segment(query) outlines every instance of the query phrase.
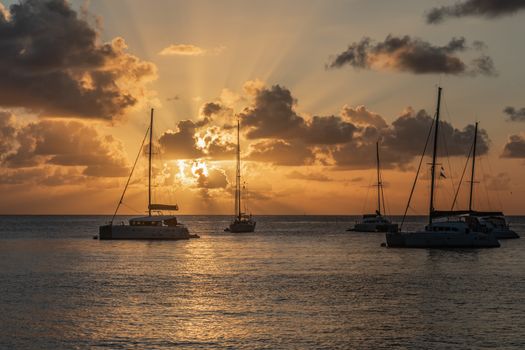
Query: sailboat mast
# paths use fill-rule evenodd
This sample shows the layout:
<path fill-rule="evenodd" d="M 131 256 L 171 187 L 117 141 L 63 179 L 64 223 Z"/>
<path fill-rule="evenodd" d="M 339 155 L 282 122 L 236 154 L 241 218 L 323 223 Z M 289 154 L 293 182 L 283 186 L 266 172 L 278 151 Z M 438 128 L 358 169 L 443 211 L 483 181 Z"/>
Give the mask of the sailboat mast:
<path fill-rule="evenodd" d="M 236 196 L 235 200 L 236 208 L 236 214 L 239 220 L 241 219 L 241 175 L 240 152 L 240 122 L 238 119 L 237 124 L 237 147 L 236 164 L 237 162 L 236 169 Z"/>
<path fill-rule="evenodd" d="M 381 187 L 382 185 L 380 177 L 380 167 L 379 148 L 379 142 L 380 141 L 376 142 L 376 148 L 377 176 L 377 202 L 378 200 L 377 212 L 380 216 L 381 214 Z"/>
<path fill-rule="evenodd" d="M 478 122 L 476 122 L 475 125 L 474 141 L 473 148 L 472 168 L 471 171 L 470 187 L 469 206 L 469 211 L 472 211 L 473 188 L 475 177 L 475 168 L 476 154 L 477 134 L 478 126 Z"/>
<path fill-rule="evenodd" d="M 434 211 L 434 202 L 435 180 L 435 173 L 437 154 L 438 137 L 439 123 L 440 110 L 441 94 L 442 88 L 438 86 L 438 96 L 437 101 L 436 114 L 434 134 L 434 144 L 432 161 L 431 170 L 431 187 L 430 192 L 429 215 L 429 224 L 432 224 L 432 215 Z"/>
<path fill-rule="evenodd" d="M 151 216 L 151 183 L 152 165 L 151 167 L 152 161 L 152 148 L 153 126 L 153 118 L 154 110 L 152 107 L 151 112 L 150 118 L 149 147 L 149 155 L 148 176 L 148 215 Z"/>

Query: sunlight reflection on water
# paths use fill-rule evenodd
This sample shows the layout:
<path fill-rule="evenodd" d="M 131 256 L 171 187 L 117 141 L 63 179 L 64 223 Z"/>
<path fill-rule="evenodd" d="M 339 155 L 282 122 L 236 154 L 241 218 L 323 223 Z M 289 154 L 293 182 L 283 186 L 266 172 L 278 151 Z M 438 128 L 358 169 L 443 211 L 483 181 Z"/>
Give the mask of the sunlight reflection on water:
<path fill-rule="evenodd" d="M 355 220 L 341 217 L 259 217 L 258 233 L 237 235 L 222 232 L 229 219 L 224 217 L 187 217 L 182 220 L 202 239 L 176 242 L 137 242 L 97 241 L 90 238 L 104 218 L 94 217 L 1 217 L 0 229 L 1 348 L 204 348 L 392 348 L 464 348 L 489 347 L 522 348 L 525 343 L 524 299 L 525 285 L 523 258 L 524 239 L 502 242 L 502 248 L 487 250 L 404 250 L 380 248 L 384 235 L 343 232 Z M 516 218 L 518 232 L 524 233 L 525 221 Z"/>

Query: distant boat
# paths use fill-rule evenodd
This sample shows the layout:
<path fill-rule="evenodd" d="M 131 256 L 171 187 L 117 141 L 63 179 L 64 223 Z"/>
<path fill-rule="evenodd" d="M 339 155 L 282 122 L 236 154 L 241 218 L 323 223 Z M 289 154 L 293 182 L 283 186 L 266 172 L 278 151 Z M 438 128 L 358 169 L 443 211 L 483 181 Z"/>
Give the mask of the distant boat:
<path fill-rule="evenodd" d="M 360 222 L 356 223 L 354 227 L 347 230 L 347 231 L 370 232 L 394 232 L 398 230 L 398 225 L 393 223 L 387 218 L 382 215 L 381 210 L 382 206 L 385 207 L 384 202 L 383 184 L 380 169 L 379 146 L 379 142 L 376 142 L 376 151 L 377 185 L 377 208 L 375 214 L 364 214 Z M 383 199 L 383 206 L 382 203 L 382 197 Z"/>
<path fill-rule="evenodd" d="M 229 227 L 224 230 L 234 233 L 239 233 L 254 232 L 256 224 L 250 213 L 249 215 L 241 211 L 241 171 L 240 148 L 240 123 L 238 120 L 237 125 L 237 137 L 236 172 L 236 177 L 235 200 L 235 216 Z"/>
<path fill-rule="evenodd" d="M 199 236 L 194 234 L 190 234 L 186 226 L 178 222 L 176 216 L 170 215 L 162 215 L 162 211 L 178 211 L 178 205 L 166 204 L 155 204 L 151 202 L 151 190 L 153 130 L 153 116 L 154 110 L 151 108 L 150 125 L 146 133 L 149 132 L 148 173 L 148 215 L 129 219 L 129 224 L 122 223 L 118 225 L 113 224 L 116 215 L 130 181 L 138 156 L 133 167 L 115 212 L 109 224 L 105 225 L 99 227 L 99 239 L 104 240 L 183 240 L 193 238 L 199 238 Z M 138 155 L 142 152 L 145 136 Z"/>
<path fill-rule="evenodd" d="M 438 87 L 438 93 L 436 115 L 433 125 L 434 129 L 434 143 L 431 167 L 431 180 L 428 222 L 424 229 L 413 232 L 395 232 L 386 233 L 386 239 L 388 247 L 423 248 L 484 248 L 499 247 L 500 245 L 494 234 L 483 228 L 479 221 L 476 217 L 472 216 L 456 215 L 448 217 L 443 220 L 437 220 L 435 215 L 434 204 L 435 180 L 437 153 L 437 147 L 439 131 L 439 118 L 441 95 L 442 88 Z"/>
<path fill-rule="evenodd" d="M 473 210 L 473 200 L 475 177 L 476 151 L 477 149 L 478 122 L 476 122 L 472 150 L 472 161 L 470 181 L 470 186 L 468 210 L 435 211 L 433 215 L 437 218 L 457 215 L 470 216 L 475 218 L 471 220 L 477 220 L 484 229 L 490 231 L 498 239 L 516 239 L 521 237 L 516 232 L 512 230 L 506 221 L 505 215 L 501 211 L 487 212 Z M 459 191 L 459 186 L 453 204 L 453 207 Z"/>

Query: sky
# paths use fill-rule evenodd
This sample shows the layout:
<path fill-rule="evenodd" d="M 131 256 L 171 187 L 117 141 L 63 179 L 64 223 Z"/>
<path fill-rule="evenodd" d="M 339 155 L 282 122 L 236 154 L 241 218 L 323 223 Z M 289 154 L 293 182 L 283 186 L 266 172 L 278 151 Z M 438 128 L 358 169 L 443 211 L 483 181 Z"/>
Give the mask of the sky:
<path fill-rule="evenodd" d="M 98 0 L 84 1 L 44 0 L 0 1 L 0 214 L 108 214 L 114 211 L 136 158 L 137 162 L 119 213 L 143 214 L 147 206 L 147 157 L 141 144 L 149 124 L 150 109 L 154 108 L 153 200 L 180 206 L 180 214 L 231 214 L 233 210 L 236 124 L 240 120 L 245 211 L 255 214 L 362 214 L 376 210 L 375 146 L 379 141 L 386 212 L 403 215 L 435 111 L 438 85 L 443 88 L 438 160 L 443 176 L 438 177 L 436 209 L 450 210 L 459 185 L 455 209 L 467 207 L 470 170 L 462 177 L 473 141 L 475 122 L 479 122 L 473 208 L 481 210 L 501 210 L 510 215 L 525 214 L 520 202 L 525 193 L 525 82 L 523 30 L 525 0 L 432 0 L 368 1 L 355 0 L 247 1 Z M 430 167 L 425 157 L 408 214 L 423 215 L 428 213 Z"/>

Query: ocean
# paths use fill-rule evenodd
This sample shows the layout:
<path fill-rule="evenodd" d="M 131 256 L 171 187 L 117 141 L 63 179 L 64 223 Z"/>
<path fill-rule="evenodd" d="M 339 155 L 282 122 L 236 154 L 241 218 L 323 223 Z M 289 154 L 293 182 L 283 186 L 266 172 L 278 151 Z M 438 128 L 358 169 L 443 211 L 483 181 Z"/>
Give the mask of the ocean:
<path fill-rule="evenodd" d="M 241 234 L 222 232 L 231 218 L 224 216 L 178 216 L 200 239 L 186 241 L 101 241 L 92 239 L 108 216 L 0 216 L 0 349 L 367 349 L 524 349 L 525 343 L 525 217 L 511 217 L 510 222 L 523 239 L 501 241 L 501 248 L 480 250 L 396 249 L 381 247 L 385 234 L 345 232 L 356 221 L 356 216 L 257 216 L 257 233 Z M 408 229 L 424 224 L 425 218 L 410 217 Z"/>

